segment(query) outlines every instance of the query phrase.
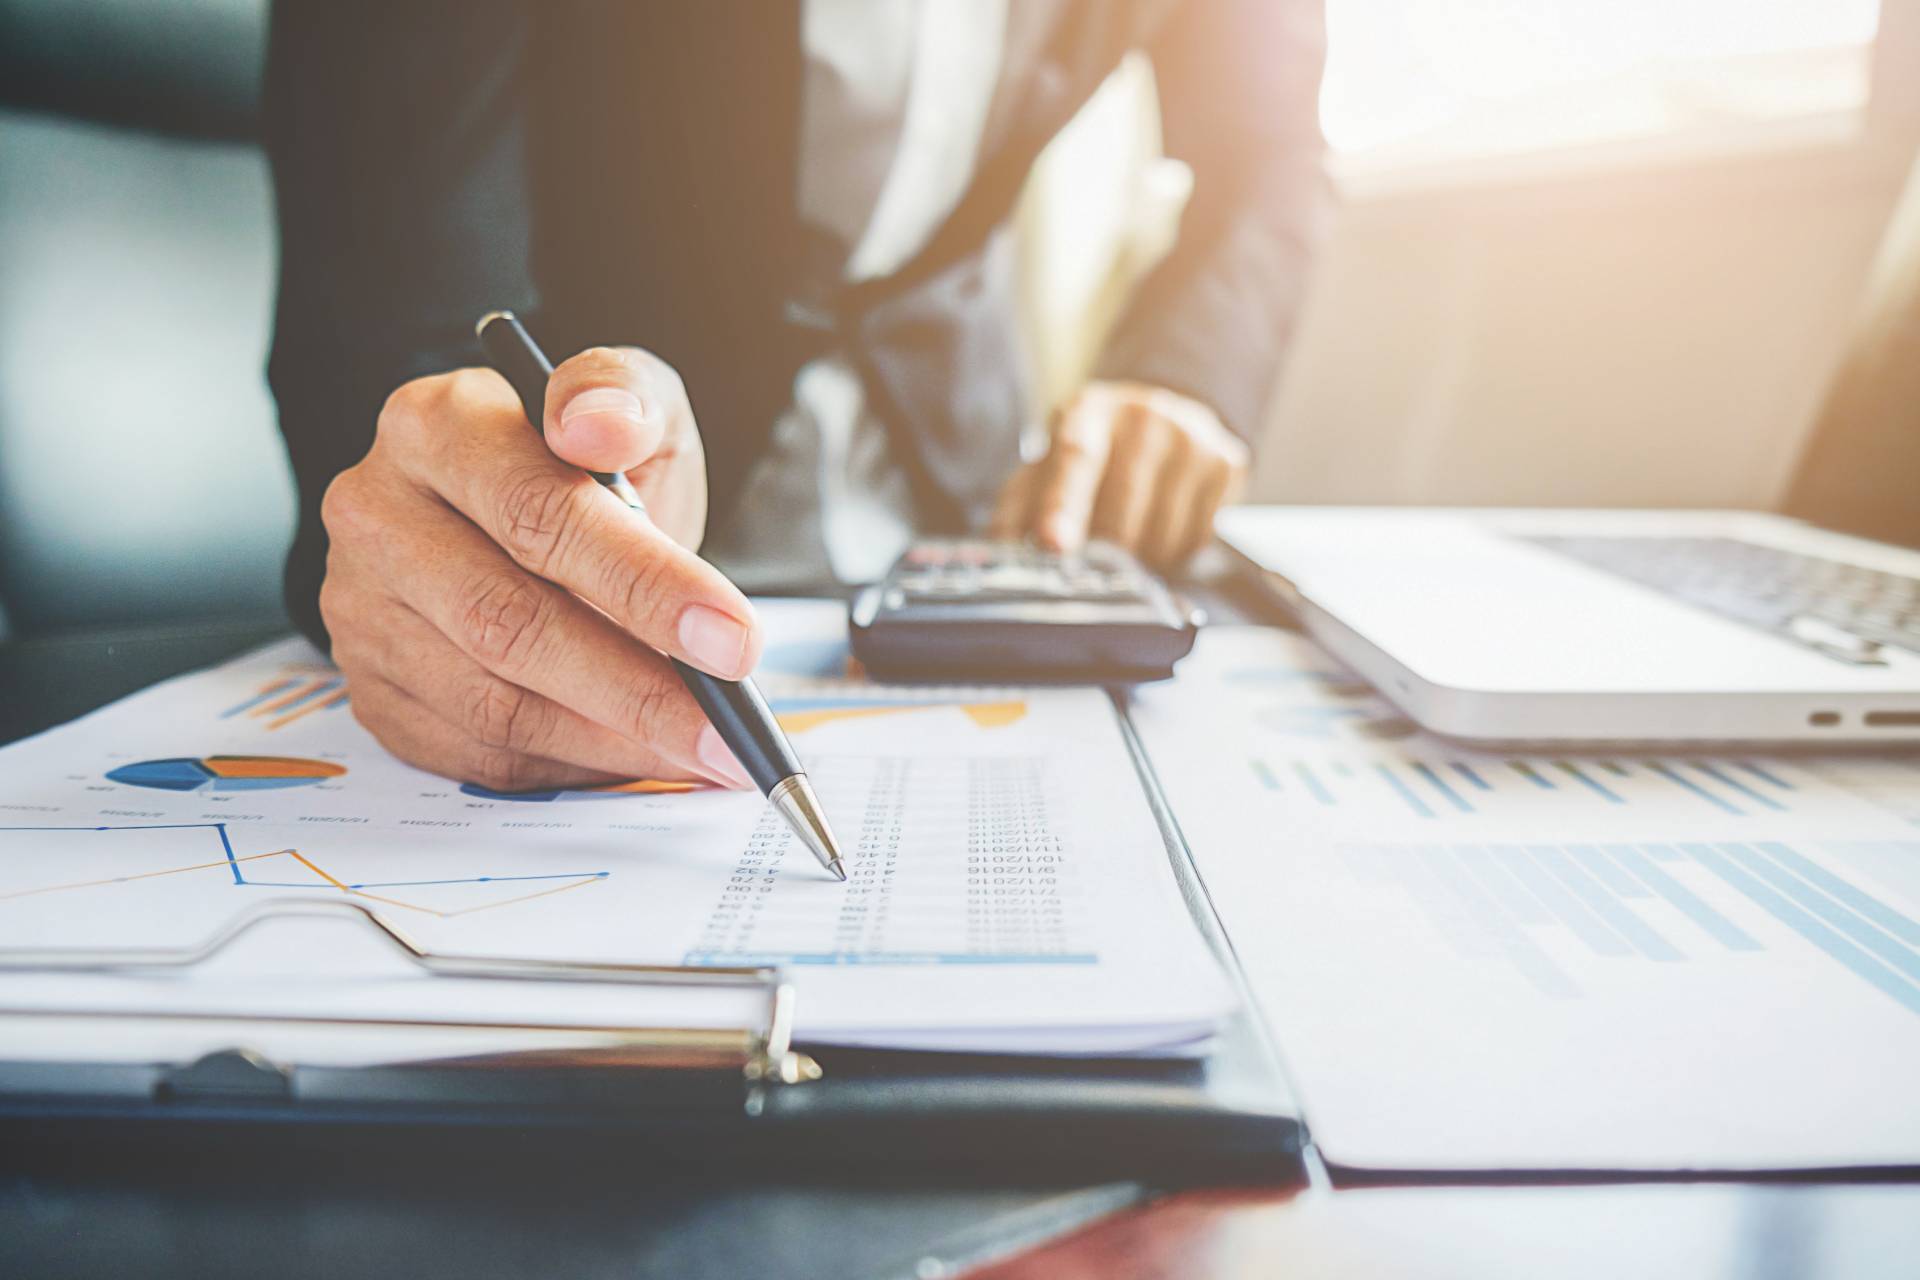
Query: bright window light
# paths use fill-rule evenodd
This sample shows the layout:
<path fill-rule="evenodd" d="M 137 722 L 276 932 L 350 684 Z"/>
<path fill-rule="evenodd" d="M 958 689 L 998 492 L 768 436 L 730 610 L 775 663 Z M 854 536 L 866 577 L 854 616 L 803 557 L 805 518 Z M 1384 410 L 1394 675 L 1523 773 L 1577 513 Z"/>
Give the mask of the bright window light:
<path fill-rule="evenodd" d="M 1697 131 L 1733 124 L 1859 111 L 1866 101 L 1871 47 L 1878 20 L 1879 0 L 1328 0 L 1329 58 L 1322 97 L 1323 126 L 1333 150 L 1349 156 L 1416 161 L 1482 156 Z"/>

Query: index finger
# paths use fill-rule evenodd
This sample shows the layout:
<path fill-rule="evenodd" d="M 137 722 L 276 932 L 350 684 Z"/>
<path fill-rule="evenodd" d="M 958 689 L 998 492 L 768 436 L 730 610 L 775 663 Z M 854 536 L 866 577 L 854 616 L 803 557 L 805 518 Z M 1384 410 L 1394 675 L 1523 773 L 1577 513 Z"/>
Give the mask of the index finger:
<path fill-rule="evenodd" d="M 415 446 L 399 450 L 411 474 L 474 523 L 524 569 L 581 597 L 643 643 L 724 679 L 744 679 L 756 663 L 762 641 L 751 604 L 721 573 L 577 469 L 557 459 L 527 424 L 520 403 L 502 378 L 477 372 L 454 379 L 434 402 L 389 408 L 381 427 L 403 433 Z"/>
<path fill-rule="evenodd" d="M 1034 505 L 1034 529 L 1044 546 L 1062 552 L 1075 550 L 1084 542 L 1095 499 L 1111 450 L 1111 417 L 1084 399 L 1071 407 L 1057 428 L 1043 471 Z"/>

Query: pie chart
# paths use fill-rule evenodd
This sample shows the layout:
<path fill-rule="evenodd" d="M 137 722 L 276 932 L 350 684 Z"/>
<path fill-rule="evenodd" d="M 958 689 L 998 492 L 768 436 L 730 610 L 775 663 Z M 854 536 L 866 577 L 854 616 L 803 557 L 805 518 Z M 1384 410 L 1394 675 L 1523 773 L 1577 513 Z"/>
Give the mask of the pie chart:
<path fill-rule="evenodd" d="M 177 792 L 220 791 L 225 792 L 280 789 L 317 784 L 346 774 L 344 765 L 309 759 L 257 756 L 210 756 L 202 758 L 179 757 L 142 761 L 114 768 L 105 775 L 109 781 L 145 788 Z"/>

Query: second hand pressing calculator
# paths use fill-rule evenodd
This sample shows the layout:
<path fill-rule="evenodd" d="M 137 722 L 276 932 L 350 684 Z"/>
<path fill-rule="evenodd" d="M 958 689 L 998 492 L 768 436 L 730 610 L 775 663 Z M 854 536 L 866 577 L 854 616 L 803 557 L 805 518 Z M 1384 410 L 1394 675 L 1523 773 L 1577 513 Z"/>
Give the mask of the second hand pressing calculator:
<path fill-rule="evenodd" d="M 1203 619 L 1124 549 L 1096 541 L 1079 553 L 1057 554 L 1022 542 L 958 539 L 915 542 L 880 582 L 863 590 L 850 605 L 851 648 L 868 673 L 884 679 L 1108 682 L 1139 682 L 1164 679 L 1191 649 Z"/>

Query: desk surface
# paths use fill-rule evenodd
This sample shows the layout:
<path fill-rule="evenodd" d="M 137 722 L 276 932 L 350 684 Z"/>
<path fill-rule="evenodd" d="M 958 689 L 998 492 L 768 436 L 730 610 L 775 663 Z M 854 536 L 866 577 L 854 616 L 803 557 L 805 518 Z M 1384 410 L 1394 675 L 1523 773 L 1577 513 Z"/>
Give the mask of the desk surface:
<path fill-rule="evenodd" d="M 973 1280 L 1266 1280 L 1278 1276 L 1372 1278 L 1406 1276 L 1477 1280 L 1496 1276 L 1655 1280 L 1915 1275 L 1920 1269 L 1920 1186 L 1644 1185 L 1628 1187 L 1439 1187 L 1305 1191 L 1296 1195 L 1216 1192 L 1183 1194 L 1158 1200 L 974 1274 Z"/>
<path fill-rule="evenodd" d="M 646 1155 L 532 1148 L 512 1135 L 434 1141 L 428 1150 L 331 1143 L 317 1133 L 274 1147 L 211 1135 L 159 1143 L 110 1140 L 87 1147 L 16 1129 L 0 1141 L 0 1276 L 288 1276 L 643 1276 L 890 1277 L 1049 1280 L 1306 1276 L 1904 1276 L 1920 1271 L 1920 1185 L 1671 1184 L 1603 1187 L 1489 1186 L 1188 1193 L 1157 1199 L 1131 1185 L 1064 1191 L 1004 1187 L 825 1184 L 766 1170 L 751 1181 L 692 1171 L 667 1182 L 646 1180 Z M 222 658 L 272 634 L 274 623 L 243 620 L 209 628 L 100 632 L 0 645 L 0 742 L 70 716 L 173 673 Z M 1226 591 L 1197 592 L 1220 618 L 1262 621 L 1260 605 Z"/>

